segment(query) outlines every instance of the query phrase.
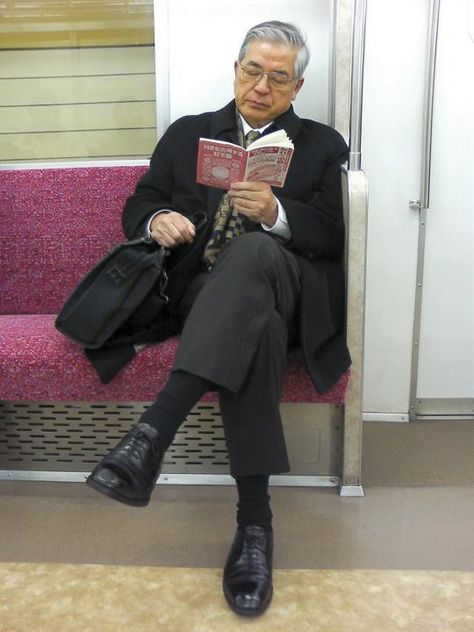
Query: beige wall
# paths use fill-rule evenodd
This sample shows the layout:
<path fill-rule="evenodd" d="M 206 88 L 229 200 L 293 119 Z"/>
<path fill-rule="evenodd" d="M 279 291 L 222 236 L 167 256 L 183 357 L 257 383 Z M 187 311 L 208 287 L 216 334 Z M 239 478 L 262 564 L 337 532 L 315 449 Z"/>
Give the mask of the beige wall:
<path fill-rule="evenodd" d="M 153 47 L 112 48 L 0 51 L 0 105 L 3 109 L 0 124 L 0 162 L 58 159 L 148 157 L 156 143 L 155 118 L 155 92 Z"/>

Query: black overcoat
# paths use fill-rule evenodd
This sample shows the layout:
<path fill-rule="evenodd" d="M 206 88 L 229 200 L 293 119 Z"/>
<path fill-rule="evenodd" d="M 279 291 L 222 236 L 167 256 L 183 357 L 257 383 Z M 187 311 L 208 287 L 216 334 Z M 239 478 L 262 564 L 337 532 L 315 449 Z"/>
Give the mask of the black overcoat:
<path fill-rule="evenodd" d="M 301 269 L 302 287 L 299 313 L 301 342 L 307 369 L 318 391 L 323 392 L 333 385 L 351 363 L 344 336 L 344 276 L 342 267 L 344 240 L 340 167 L 347 159 L 347 146 L 340 134 L 326 125 L 298 117 L 291 108 L 276 119 L 268 131 L 283 128 L 294 143 L 295 150 L 284 188 L 272 190 L 285 209 L 292 237 L 284 246 L 296 255 Z M 171 125 L 160 140 L 152 156 L 149 169 L 138 183 L 134 194 L 127 199 L 123 215 L 123 229 L 129 240 L 140 234 L 145 223 L 154 211 L 165 209 L 177 211 L 190 218 L 202 215 L 208 220 L 198 232 L 193 244 L 180 246 L 172 251 L 169 262 L 170 281 L 168 289 L 173 303 L 177 301 L 189 280 L 199 267 L 202 251 L 212 228 L 212 219 L 224 191 L 196 184 L 196 164 L 199 137 L 204 137 L 238 143 L 234 100 L 219 111 L 182 117 Z M 247 230 L 263 230 L 246 220 Z"/>

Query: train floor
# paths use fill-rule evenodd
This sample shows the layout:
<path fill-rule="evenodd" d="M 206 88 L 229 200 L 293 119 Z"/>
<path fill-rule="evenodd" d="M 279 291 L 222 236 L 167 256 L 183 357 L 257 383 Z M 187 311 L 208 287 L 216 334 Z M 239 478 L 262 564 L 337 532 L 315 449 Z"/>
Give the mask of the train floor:
<path fill-rule="evenodd" d="M 275 595 L 269 611 L 257 620 L 245 621 L 228 611 L 220 590 L 221 570 L 234 532 L 235 490 L 231 487 L 171 486 L 159 484 L 147 509 L 131 509 L 103 498 L 82 484 L 71 483 L 0 482 L 0 632 L 54 631 L 213 632 L 241 630 L 248 624 L 253 631 L 338 631 L 389 632 L 393 630 L 421 631 L 474 630 L 474 548 L 473 543 L 474 487 L 365 487 L 365 498 L 340 498 L 335 489 L 271 487 L 275 537 Z"/>

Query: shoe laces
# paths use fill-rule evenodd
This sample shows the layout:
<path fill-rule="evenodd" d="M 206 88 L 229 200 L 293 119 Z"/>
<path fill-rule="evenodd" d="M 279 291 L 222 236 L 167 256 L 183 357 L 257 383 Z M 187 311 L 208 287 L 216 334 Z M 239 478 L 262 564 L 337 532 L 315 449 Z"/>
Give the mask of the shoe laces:
<path fill-rule="evenodd" d="M 146 432 L 141 431 L 135 436 L 130 438 L 127 443 L 123 448 L 124 451 L 131 456 L 140 458 L 145 453 L 151 448 L 153 454 L 157 449 L 155 442 L 148 436 Z"/>
<path fill-rule="evenodd" d="M 242 552 L 240 558 L 241 562 L 253 566 L 258 566 L 265 564 L 266 552 L 265 544 L 264 540 L 261 536 L 247 533 L 245 533 L 242 548 Z"/>

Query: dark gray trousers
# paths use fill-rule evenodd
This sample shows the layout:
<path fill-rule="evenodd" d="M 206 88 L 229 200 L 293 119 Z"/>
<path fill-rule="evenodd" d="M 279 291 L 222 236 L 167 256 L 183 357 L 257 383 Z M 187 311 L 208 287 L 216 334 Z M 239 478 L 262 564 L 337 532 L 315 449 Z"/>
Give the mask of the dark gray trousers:
<path fill-rule="evenodd" d="M 173 370 L 183 370 L 200 376 L 215 384 L 218 392 L 232 475 L 241 476 L 274 474 L 289 471 L 289 465 L 279 406 L 286 364 L 288 337 L 294 325 L 295 312 L 300 289 L 300 273 L 296 258 L 273 238 L 262 232 L 252 232 L 232 240 L 222 250 L 212 271 L 200 273 L 192 280 L 179 308 L 186 317 Z"/>

